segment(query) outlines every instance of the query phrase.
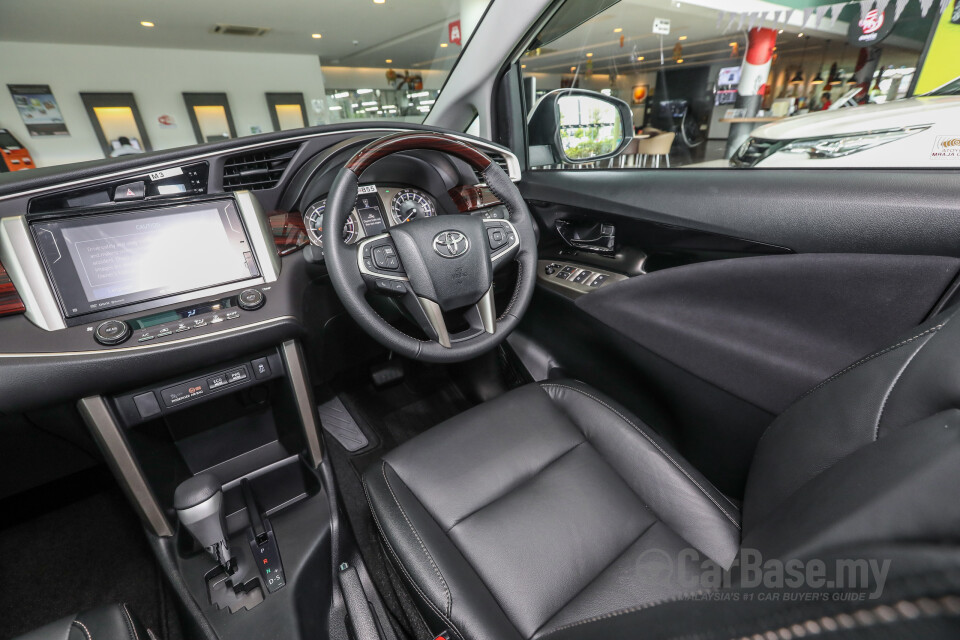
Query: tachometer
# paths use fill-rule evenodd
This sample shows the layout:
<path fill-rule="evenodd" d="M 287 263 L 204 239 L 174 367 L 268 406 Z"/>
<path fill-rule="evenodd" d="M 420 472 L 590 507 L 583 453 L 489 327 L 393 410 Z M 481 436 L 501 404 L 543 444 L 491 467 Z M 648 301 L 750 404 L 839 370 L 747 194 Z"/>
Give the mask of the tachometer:
<path fill-rule="evenodd" d="M 398 224 L 404 223 L 417 218 L 430 217 L 436 214 L 435 208 L 431 200 L 420 192 L 412 189 L 402 189 L 392 198 L 392 211 L 395 223 Z"/>
<path fill-rule="evenodd" d="M 307 232 L 312 243 L 323 248 L 323 221 L 326 199 L 317 202 L 311 205 L 304 214 L 304 220 Z M 354 243 L 359 237 L 358 230 L 358 225 L 352 212 L 348 217 L 343 229 L 343 239 L 345 243 L 350 244 Z"/>

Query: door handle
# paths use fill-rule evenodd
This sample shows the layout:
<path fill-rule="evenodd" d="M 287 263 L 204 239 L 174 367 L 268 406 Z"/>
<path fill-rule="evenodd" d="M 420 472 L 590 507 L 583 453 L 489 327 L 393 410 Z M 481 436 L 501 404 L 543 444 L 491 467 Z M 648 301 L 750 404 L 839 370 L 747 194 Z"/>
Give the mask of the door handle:
<path fill-rule="evenodd" d="M 572 247 L 586 251 L 613 254 L 615 246 L 615 225 L 603 223 L 579 222 L 558 219 L 555 223 L 556 230 L 565 243 Z"/>

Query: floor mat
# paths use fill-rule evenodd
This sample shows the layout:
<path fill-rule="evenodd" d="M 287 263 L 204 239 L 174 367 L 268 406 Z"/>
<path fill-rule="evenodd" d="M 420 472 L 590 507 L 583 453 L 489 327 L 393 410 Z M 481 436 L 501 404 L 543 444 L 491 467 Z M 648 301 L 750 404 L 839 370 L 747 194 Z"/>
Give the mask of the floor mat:
<path fill-rule="evenodd" d="M 71 502 L 28 520 L 0 529 L 0 546 L 4 551 L 4 588 L 0 590 L 0 638 L 10 638 L 77 612 L 112 603 L 125 602 L 161 640 L 179 640 L 182 636 L 171 599 L 149 547 L 139 520 L 115 483 L 109 483 Z M 85 476 L 73 479 L 75 483 L 97 480 Z"/>

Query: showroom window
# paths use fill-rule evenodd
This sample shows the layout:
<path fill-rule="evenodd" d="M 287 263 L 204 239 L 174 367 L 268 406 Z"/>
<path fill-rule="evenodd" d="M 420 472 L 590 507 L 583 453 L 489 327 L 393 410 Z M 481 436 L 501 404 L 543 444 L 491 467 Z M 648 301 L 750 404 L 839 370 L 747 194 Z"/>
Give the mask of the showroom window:
<path fill-rule="evenodd" d="M 960 167 L 960 55 L 960 3 L 911 0 L 880 2 L 713 0 L 625 0 L 621 1 L 569 0 L 543 26 L 519 60 L 527 115 L 531 165 L 538 170 L 569 169 Z M 604 100 L 623 109 L 603 111 Z"/>

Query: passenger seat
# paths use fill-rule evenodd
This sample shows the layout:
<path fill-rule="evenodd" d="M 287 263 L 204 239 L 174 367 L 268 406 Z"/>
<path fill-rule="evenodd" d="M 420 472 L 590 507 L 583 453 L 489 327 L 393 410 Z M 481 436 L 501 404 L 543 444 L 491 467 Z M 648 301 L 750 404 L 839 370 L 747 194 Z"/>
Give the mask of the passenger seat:
<path fill-rule="evenodd" d="M 143 626 L 132 613 L 127 605 L 124 603 L 105 606 L 89 611 L 71 615 L 15 638 L 14 640 L 154 640 L 153 634 Z"/>

